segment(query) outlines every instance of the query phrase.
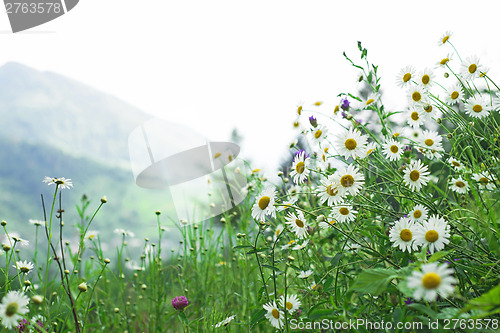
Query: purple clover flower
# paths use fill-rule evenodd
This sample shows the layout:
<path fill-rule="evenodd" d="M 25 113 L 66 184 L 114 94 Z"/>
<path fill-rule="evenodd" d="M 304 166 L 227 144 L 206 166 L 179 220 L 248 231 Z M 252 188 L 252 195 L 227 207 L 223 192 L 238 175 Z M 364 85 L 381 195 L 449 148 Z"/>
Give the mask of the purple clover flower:
<path fill-rule="evenodd" d="M 317 120 L 314 116 L 310 116 L 309 119 L 310 124 L 315 128 L 318 126 Z"/>
<path fill-rule="evenodd" d="M 344 111 L 348 111 L 350 106 L 350 103 L 347 98 L 345 98 L 341 100 L 341 106 L 340 106 Z"/>
<path fill-rule="evenodd" d="M 185 296 L 176 296 L 176 297 L 172 299 L 172 303 L 173 307 L 177 310 L 181 310 L 181 311 L 186 307 L 188 306 L 189 302 Z"/>
<path fill-rule="evenodd" d="M 29 324 L 29 322 L 25 319 L 24 318 L 20 320 L 18 325 L 17 328 L 17 332 L 25 332 L 25 330 Z"/>

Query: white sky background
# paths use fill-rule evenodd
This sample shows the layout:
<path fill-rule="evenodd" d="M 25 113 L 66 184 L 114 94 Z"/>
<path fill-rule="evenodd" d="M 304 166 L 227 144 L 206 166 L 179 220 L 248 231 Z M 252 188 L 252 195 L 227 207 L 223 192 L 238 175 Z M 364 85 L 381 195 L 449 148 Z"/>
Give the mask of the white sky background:
<path fill-rule="evenodd" d="M 295 134 L 292 127 L 299 101 L 303 101 L 308 110 L 317 99 L 326 102 L 319 110 L 330 114 L 340 92 L 355 92 L 354 77 L 357 71 L 342 57 L 343 50 L 353 59 L 360 59 L 356 44 L 359 39 L 368 50 L 369 60 L 380 67 L 384 100 L 388 107 L 401 106 L 405 92 L 395 87 L 395 77 L 401 68 L 410 64 L 419 69 L 433 65 L 451 51 L 449 46 L 438 48 L 436 42 L 446 30 L 454 31 L 452 41 L 463 58 L 475 54 L 491 69 L 490 75 L 499 80 L 500 48 L 497 35 L 500 3 L 496 1 L 288 1 L 244 1 L 82 0 L 73 10 L 58 19 L 23 33 L 11 34 L 6 13 L 0 12 L 0 65 L 8 61 L 16 61 L 40 70 L 50 70 L 75 79 L 126 101 L 148 113 L 176 122 L 184 123 L 213 140 L 227 140 L 233 127 L 237 127 L 245 138 L 241 156 L 253 158 L 253 167 L 263 167 L 270 171 L 276 166 Z"/>

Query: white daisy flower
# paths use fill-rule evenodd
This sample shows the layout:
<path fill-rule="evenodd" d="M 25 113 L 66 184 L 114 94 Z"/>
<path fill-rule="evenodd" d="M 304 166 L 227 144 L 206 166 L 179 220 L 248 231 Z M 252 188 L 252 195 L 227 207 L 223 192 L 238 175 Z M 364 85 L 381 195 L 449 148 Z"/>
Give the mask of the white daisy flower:
<path fill-rule="evenodd" d="M 313 273 L 313 271 L 312 270 L 308 270 L 306 271 L 301 271 L 298 276 L 298 278 L 305 279 L 312 275 Z"/>
<path fill-rule="evenodd" d="M 419 73 L 419 77 L 418 84 L 422 85 L 423 87 L 428 88 L 432 87 L 434 80 L 435 77 L 434 72 L 431 68 L 426 68 L 421 72 Z"/>
<path fill-rule="evenodd" d="M 458 193 L 464 194 L 468 192 L 469 186 L 468 182 L 464 180 L 463 180 L 461 176 L 457 177 L 459 178 L 452 178 L 450 182 L 450 189 L 455 192 Z"/>
<path fill-rule="evenodd" d="M 73 185 L 71 181 L 71 179 L 67 179 L 63 177 L 59 178 L 49 177 L 46 176 L 42 182 L 47 183 L 50 187 L 50 185 L 55 184 L 61 189 L 69 189 L 74 186 Z"/>
<path fill-rule="evenodd" d="M 127 236 L 127 235 L 131 237 L 133 237 L 136 235 L 132 232 L 121 228 L 116 228 L 114 231 L 114 233 L 124 235 L 122 236 Z"/>
<path fill-rule="evenodd" d="M 407 282 L 408 287 L 414 289 L 413 299 L 418 300 L 424 300 L 430 302 L 435 301 L 438 295 L 442 297 L 447 297 L 453 293 L 454 288 L 453 284 L 456 284 L 457 280 L 452 276 L 453 272 L 446 263 L 440 265 L 436 262 L 421 265 L 421 270 L 417 271 L 414 271 L 412 275 L 408 277 Z"/>
<path fill-rule="evenodd" d="M 447 41 L 448 43 L 449 38 L 451 37 L 453 33 L 450 31 L 446 31 L 440 38 L 437 44 L 439 45 L 437 46 L 441 46 L 444 45 Z"/>
<path fill-rule="evenodd" d="M 422 88 L 418 85 L 413 85 L 408 89 L 407 93 L 408 99 L 411 105 L 420 104 L 421 104 L 425 96 L 425 94 Z"/>
<path fill-rule="evenodd" d="M 388 140 L 383 146 L 383 152 L 387 159 L 391 161 L 398 161 L 401 157 L 403 153 L 403 145 L 399 142 L 398 142 L 393 139 Z"/>
<path fill-rule="evenodd" d="M 471 56 L 467 58 L 466 58 L 465 62 L 461 64 L 461 69 L 460 73 L 464 78 L 468 80 L 472 80 L 480 76 L 480 72 L 482 71 L 482 67 L 479 63 L 479 58 L 476 56 Z"/>
<path fill-rule="evenodd" d="M 428 167 L 419 160 L 413 160 L 407 168 L 404 169 L 404 175 L 403 180 L 405 184 L 409 186 L 412 191 L 420 191 L 421 187 L 426 185 L 429 180 L 428 176 L 430 172 L 428 172 Z"/>
<path fill-rule="evenodd" d="M 436 63 L 436 67 L 439 68 L 446 68 L 446 67 L 452 59 L 453 54 L 452 53 L 448 53 L 446 56 Z"/>
<path fill-rule="evenodd" d="M 437 215 L 432 215 L 428 220 L 417 226 L 415 233 L 415 241 L 418 245 L 427 246 L 430 253 L 434 253 L 443 249 L 445 245 L 449 243 L 450 232 L 450 228 L 446 221 L 441 217 Z"/>
<path fill-rule="evenodd" d="M 340 187 L 341 187 L 340 183 L 335 182 L 335 178 L 334 175 L 330 175 L 328 178 L 324 177 L 321 181 L 321 185 L 318 186 L 317 191 L 317 196 L 319 197 L 319 201 L 322 205 L 326 201 L 328 206 L 339 204 L 344 200 L 340 193 Z"/>
<path fill-rule="evenodd" d="M 430 100 L 426 97 L 423 100 L 422 105 L 418 106 L 417 105 L 417 110 L 420 110 L 420 115 L 422 119 L 423 123 L 430 120 L 434 119 L 438 117 L 438 108 L 433 106 Z"/>
<path fill-rule="evenodd" d="M 400 87 L 402 88 L 410 86 L 412 84 L 412 80 L 415 76 L 416 71 L 413 67 L 409 65 L 401 69 L 399 73 L 396 78 L 396 84 Z"/>
<path fill-rule="evenodd" d="M 420 204 L 416 204 L 413 209 L 408 215 L 411 221 L 416 223 L 420 222 L 420 223 L 426 220 L 428 215 L 428 209 L 424 206 Z"/>
<path fill-rule="evenodd" d="M 366 153 L 367 140 L 367 136 L 361 134 L 357 129 L 352 128 L 349 130 L 344 130 L 340 135 L 335 138 L 334 144 L 335 148 L 338 153 L 346 158 L 346 159 L 350 157 L 354 158 L 359 157 L 363 157 Z"/>
<path fill-rule="evenodd" d="M 359 106 L 359 109 L 362 110 L 367 109 L 371 107 L 375 107 L 377 102 L 380 101 L 380 94 L 371 92 L 366 98 L 363 98 Z"/>
<path fill-rule="evenodd" d="M 406 114 L 406 119 L 409 125 L 414 128 L 418 128 L 423 123 L 424 119 L 422 116 L 422 108 L 417 105 L 414 105 L 414 106 L 410 108 Z"/>
<path fill-rule="evenodd" d="M 421 150 L 428 158 L 440 158 L 441 156 L 440 152 L 443 152 L 442 142 L 442 138 L 437 132 L 429 130 L 424 130 L 420 139 L 422 148 L 423 146 L 423 151 Z"/>
<path fill-rule="evenodd" d="M 9 328 L 16 327 L 20 319 L 22 319 L 22 315 L 24 315 L 29 312 L 27 305 L 29 301 L 28 297 L 19 291 L 9 291 L 3 298 L 0 304 L 0 315 L 1 323 L 4 327 Z"/>
<path fill-rule="evenodd" d="M 290 212 L 287 218 L 285 223 L 290 226 L 292 230 L 300 240 L 307 237 L 307 230 L 308 224 L 306 220 L 302 211 L 297 211 L 297 215 L 293 214 L 295 213 Z"/>
<path fill-rule="evenodd" d="M 15 242 L 21 246 L 25 247 L 29 246 L 29 241 L 20 237 L 19 236 L 17 233 L 10 233 L 10 238 L 15 241 Z"/>
<path fill-rule="evenodd" d="M 310 158 L 306 156 L 304 151 L 300 151 L 297 155 L 296 153 L 294 160 L 292 164 L 292 171 L 290 175 L 293 179 L 294 183 L 298 184 L 302 184 L 308 177 L 310 172 L 309 168 L 310 166 Z"/>
<path fill-rule="evenodd" d="M 274 241 L 276 241 L 276 240 L 280 235 L 283 232 L 284 228 L 283 224 L 281 224 L 277 226 L 274 232 Z"/>
<path fill-rule="evenodd" d="M 451 156 L 448 160 L 448 163 L 452 166 L 453 166 L 456 171 L 460 171 L 464 169 L 465 166 L 458 160 L 452 157 Z"/>
<path fill-rule="evenodd" d="M 325 139 L 328 133 L 328 129 L 324 126 L 321 125 L 313 129 L 311 133 L 313 142 L 318 145 L 322 143 Z"/>
<path fill-rule="evenodd" d="M 294 245 L 298 242 L 297 241 L 292 239 L 293 240 L 291 240 L 286 244 L 282 246 L 281 245 L 281 250 L 285 250 L 291 248 L 289 247 L 296 246 Z"/>
<path fill-rule="evenodd" d="M 309 241 L 310 240 L 305 240 L 302 244 L 298 244 L 293 247 L 292 250 L 300 250 L 304 248 L 308 245 Z"/>
<path fill-rule="evenodd" d="M 457 103 L 464 98 L 464 93 L 463 88 L 461 84 L 457 82 L 448 89 L 446 93 L 445 102 L 450 105 L 453 105 Z"/>
<path fill-rule="evenodd" d="M 347 168 L 343 167 L 338 169 L 334 174 L 333 178 L 335 182 L 340 184 L 341 186 L 339 189 L 341 195 L 343 196 L 348 193 L 354 196 L 360 191 L 364 184 L 364 174 L 360 173 L 357 167 L 351 164 Z"/>
<path fill-rule="evenodd" d="M 420 128 L 415 128 L 407 127 L 405 130 L 405 137 L 411 141 L 412 143 L 417 142 L 419 142 L 419 138 L 421 137 L 422 131 Z"/>
<path fill-rule="evenodd" d="M 289 313 L 289 314 L 293 314 L 296 310 L 298 310 L 301 304 L 301 303 L 298 298 L 297 295 L 287 295 L 286 302 L 285 301 L 285 297 L 282 295 L 279 300 L 279 303 L 281 307 L 286 308 Z"/>
<path fill-rule="evenodd" d="M 394 226 L 390 229 L 389 233 L 389 237 L 394 247 L 398 247 L 402 252 L 407 251 L 411 254 L 411 250 L 416 251 L 419 247 L 414 243 L 415 240 L 413 235 L 415 231 L 415 226 L 413 222 L 408 218 L 403 217 L 397 221 Z"/>
<path fill-rule="evenodd" d="M 366 151 L 366 155 L 365 157 L 369 156 L 372 153 L 377 149 L 377 144 L 375 142 L 371 142 L 367 144 Z"/>
<path fill-rule="evenodd" d="M 276 210 L 274 206 L 276 191 L 271 187 L 267 187 L 269 188 L 264 189 L 260 195 L 256 198 L 256 202 L 252 208 L 252 216 L 255 220 L 260 221 L 264 220 L 266 215 L 271 215 L 274 219 L 276 215 Z"/>
<path fill-rule="evenodd" d="M 28 274 L 34 267 L 34 266 L 31 262 L 25 261 L 17 261 L 15 265 L 13 265 L 13 267 L 25 274 Z"/>
<path fill-rule="evenodd" d="M 93 230 L 88 230 L 86 234 L 85 240 L 92 240 L 90 241 L 94 240 L 95 237 L 96 239 L 99 234 L 99 231 Z"/>
<path fill-rule="evenodd" d="M 481 173 L 473 174 L 472 179 L 474 179 L 477 183 L 478 187 L 482 190 L 491 190 L 495 189 L 495 179 L 487 173 L 485 172 L 479 172 Z"/>
<path fill-rule="evenodd" d="M 476 97 L 472 97 L 467 100 L 465 106 L 465 112 L 470 116 L 476 118 L 482 118 L 488 116 L 491 109 L 490 105 L 482 96 L 478 96 Z"/>
<path fill-rule="evenodd" d="M 330 217 L 334 219 L 339 222 L 350 222 L 356 219 L 356 217 L 357 211 L 352 209 L 351 205 L 342 204 L 344 205 L 333 206 Z"/>
<path fill-rule="evenodd" d="M 282 202 L 280 206 L 276 207 L 277 212 L 278 211 L 282 211 L 286 210 L 290 208 L 294 205 L 298 198 L 296 197 L 292 197 L 288 200 L 286 200 Z"/>
<path fill-rule="evenodd" d="M 215 328 L 224 327 L 228 325 L 236 316 L 237 315 L 232 315 L 230 316 L 229 316 L 220 322 L 215 325 Z"/>
<path fill-rule="evenodd" d="M 35 226 L 39 226 L 44 225 L 45 222 L 40 220 L 33 219 L 29 219 L 29 223 L 35 225 Z"/>
<path fill-rule="evenodd" d="M 264 309 L 267 310 L 266 317 L 269 320 L 273 327 L 280 329 L 283 328 L 284 314 L 282 310 L 279 310 L 277 306 L 275 301 L 273 300 L 268 303 L 263 305 Z"/>

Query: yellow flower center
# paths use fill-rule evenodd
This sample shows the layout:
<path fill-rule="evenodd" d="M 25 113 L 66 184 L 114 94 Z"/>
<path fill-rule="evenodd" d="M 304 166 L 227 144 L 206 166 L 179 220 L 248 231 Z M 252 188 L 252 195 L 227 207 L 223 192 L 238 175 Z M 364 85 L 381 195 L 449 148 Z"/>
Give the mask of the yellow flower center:
<path fill-rule="evenodd" d="M 461 165 L 461 164 L 455 161 L 452 161 L 452 164 L 456 167 L 460 167 Z"/>
<path fill-rule="evenodd" d="M 392 145 L 390 148 L 390 151 L 393 153 L 397 153 L 399 149 L 396 145 Z"/>
<path fill-rule="evenodd" d="M 298 162 L 295 169 L 298 174 L 302 174 L 303 173 L 305 169 L 305 165 L 304 162 L 300 161 L 301 162 Z"/>
<path fill-rule="evenodd" d="M 279 319 L 280 315 L 278 310 L 277 309 L 273 309 L 271 312 L 272 316 L 276 319 Z"/>
<path fill-rule="evenodd" d="M 449 35 L 445 36 L 442 40 L 442 44 L 446 43 L 448 40 L 450 36 Z"/>
<path fill-rule="evenodd" d="M 343 187 L 349 187 L 353 185 L 354 184 L 354 180 L 353 176 L 349 175 L 345 175 L 341 177 L 340 182 Z"/>
<path fill-rule="evenodd" d="M 483 109 L 481 105 L 477 104 L 473 106 L 472 109 L 474 112 L 478 113 L 482 111 Z"/>
<path fill-rule="evenodd" d="M 374 99 L 370 99 L 366 101 L 366 105 L 368 105 L 374 102 Z"/>
<path fill-rule="evenodd" d="M 455 183 L 455 187 L 456 186 L 460 188 L 462 188 L 466 186 L 464 182 L 460 181 L 458 181 Z"/>
<path fill-rule="evenodd" d="M 286 302 L 286 306 L 287 310 L 291 310 L 293 308 L 293 304 L 290 302 Z"/>
<path fill-rule="evenodd" d="M 425 85 L 429 84 L 430 80 L 430 79 L 429 75 L 425 74 L 426 75 L 423 75 L 421 80 L 424 85 Z"/>
<path fill-rule="evenodd" d="M 267 208 L 270 202 L 270 197 L 268 196 L 263 196 L 263 197 L 259 199 L 258 205 L 261 210 L 263 210 Z"/>
<path fill-rule="evenodd" d="M 343 215 L 344 215 L 344 216 L 349 214 L 349 209 L 344 207 L 342 207 L 339 209 L 339 213 Z"/>
<path fill-rule="evenodd" d="M 275 233 L 276 237 L 277 236 L 281 234 L 281 230 L 282 229 L 278 228 Z"/>
<path fill-rule="evenodd" d="M 395 138 L 396 137 L 397 137 L 401 134 L 397 132 L 393 134 Z"/>
<path fill-rule="evenodd" d="M 217 153 L 214 155 L 214 159 L 215 159 L 221 156 L 221 153 Z"/>
<path fill-rule="evenodd" d="M 350 138 L 345 141 L 345 146 L 348 150 L 352 150 L 356 148 L 357 147 L 357 143 L 355 139 Z"/>
<path fill-rule="evenodd" d="M 486 185 L 490 182 L 489 181 L 486 177 L 483 177 L 479 179 L 479 182 L 484 185 Z"/>
<path fill-rule="evenodd" d="M 295 127 L 298 127 L 299 126 L 299 122 L 297 121 L 293 123 L 294 128 Z"/>
<path fill-rule="evenodd" d="M 409 81 L 411 78 L 411 73 L 407 73 L 405 74 L 404 74 L 403 78 L 403 82 L 405 82 L 405 83 Z"/>
<path fill-rule="evenodd" d="M 414 170 L 412 171 L 411 171 L 409 176 L 412 181 L 417 181 L 419 179 L 420 175 L 419 171 L 415 170 Z"/>
<path fill-rule="evenodd" d="M 402 229 L 400 233 L 400 237 L 403 241 L 407 242 L 411 240 L 412 238 L 412 232 L 408 229 Z"/>
<path fill-rule="evenodd" d="M 21 272 L 23 273 L 27 273 L 31 270 L 27 267 L 23 266 L 24 267 L 20 267 Z"/>
<path fill-rule="evenodd" d="M 430 230 L 426 232 L 425 237 L 425 238 L 427 241 L 432 243 L 438 240 L 439 236 L 438 232 L 434 230 Z"/>
<path fill-rule="evenodd" d="M 477 69 L 477 65 L 475 64 L 471 64 L 468 68 L 469 73 L 471 74 L 475 73 Z"/>
<path fill-rule="evenodd" d="M 326 189 L 326 193 L 327 191 L 328 195 L 333 196 L 337 195 L 338 191 L 338 190 L 337 186 L 333 187 L 331 186 L 333 185 L 328 185 Z"/>
<path fill-rule="evenodd" d="M 459 95 L 458 91 L 453 91 L 455 92 L 452 92 L 450 96 L 452 100 L 453 99 L 454 100 L 458 98 L 459 96 Z"/>
<path fill-rule="evenodd" d="M 7 317 L 11 317 L 15 315 L 17 313 L 18 309 L 18 304 L 15 302 L 13 302 L 9 304 L 8 305 L 6 308 L 5 315 L 6 313 Z"/>
<path fill-rule="evenodd" d="M 318 101 L 314 103 L 315 106 L 319 106 L 323 103 L 320 101 Z"/>
<path fill-rule="evenodd" d="M 304 225 L 303 221 L 302 221 L 298 219 L 297 220 L 296 218 L 295 223 L 299 228 L 303 228 L 304 226 Z"/>
<path fill-rule="evenodd" d="M 315 135 L 314 135 L 316 139 L 319 139 L 321 137 L 322 133 L 322 132 L 321 130 L 317 130 L 315 133 Z"/>
<path fill-rule="evenodd" d="M 440 61 L 440 65 L 444 66 L 445 64 L 446 66 L 447 62 L 449 62 L 449 58 L 444 58 Z"/>
<path fill-rule="evenodd" d="M 412 97 L 413 101 L 418 102 L 421 100 L 421 96 L 420 92 L 416 91 L 412 93 Z"/>
<path fill-rule="evenodd" d="M 424 111 L 428 113 L 431 113 L 433 109 L 431 105 L 429 104 L 424 107 Z"/>
<path fill-rule="evenodd" d="M 411 117 L 414 121 L 417 121 L 419 118 L 418 112 L 417 111 L 413 111 L 415 112 L 412 112 Z"/>
<path fill-rule="evenodd" d="M 431 139 L 427 139 L 426 138 L 425 143 L 427 146 L 432 146 L 434 143 L 435 142 Z"/>
<path fill-rule="evenodd" d="M 302 109 L 304 107 L 300 106 L 299 106 L 297 110 L 297 112 L 300 116 L 301 115 Z"/>
<path fill-rule="evenodd" d="M 422 278 L 422 284 L 424 288 L 429 289 L 434 289 L 438 287 L 441 283 L 441 279 L 439 275 L 433 272 L 428 272 L 430 273 L 426 273 Z"/>
<path fill-rule="evenodd" d="M 336 114 L 339 110 L 340 109 L 339 105 L 336 105 L 334 109 L 334 114 Z"/>

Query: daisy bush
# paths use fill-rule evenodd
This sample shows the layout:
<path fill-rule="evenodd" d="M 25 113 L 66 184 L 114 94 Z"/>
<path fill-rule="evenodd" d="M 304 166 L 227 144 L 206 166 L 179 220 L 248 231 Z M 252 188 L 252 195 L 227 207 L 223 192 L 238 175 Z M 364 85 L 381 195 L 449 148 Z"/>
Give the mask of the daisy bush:
<path fill-rule="evenodd" d="M 293 124 L 299 136 L 289 147 L 290 160 L 269 179 L 257 168 L 248 175 L 245 200 L 231 210 L 204 222 L 166 221 L 159 210 L 143 218 L 157 226 L 157 233 L 139 241 L 133 231 L 117 228 L 114 233 L 119 246 L 107 254 L 99 230 L 107 227 L 97 214 L 109 200 L 104 196 L 96 204 L 84 196 L 76 208 L 79 219 L 72 225 L 78 237 L 69 238 L 62 197 L 65 191 L 74 191 L 71 179 L 47 177 L 43 180 L 54 193 L 42 199 L 42 217 L 28 221 L 36 240 L 33 244 L 11 230 L 11 224 L 2 220 L 4 265 L 0 295 L 0 324 L 3 331 L 34 332 L 289 332 L 303 328 L 310 331 L 340 331 L 335 324 L 363 320 L 367 322 L 406 323 L 407 331 L 432 330 L 436 321 L 454 331 L 498 331 L 500 308 L 500 230 L 499 226 L 500 162 L 499 128 L 500 90 L 482 61 L 476 55 L 462 56 L 454 47 L 450 31 L 439 37 L 435 62 L 421 69 L 407 63 L 388 83 L 397 87 L 406 104 L 394 109 L 383 103 L 391 97 L 383 93 L 379 67 L 368 62 L 368 51 L 358 42 L 360 57 L 346 59 L 356 70 L 357 91 L 337 91 L 334 106 L 320 101 L 298 104 Z M 174 243 L 165 233 L 176 226 L 182 238 Z M 378 331 L 364 326 L 352 329 L 346 331 Z M 131 250 L 129 243 L 141 244 L 140 250 Z M 34 248 L 34 256 L 28 257 L 26 249 Z M 380 331 L 404 332 L 386 327 Z"/>

